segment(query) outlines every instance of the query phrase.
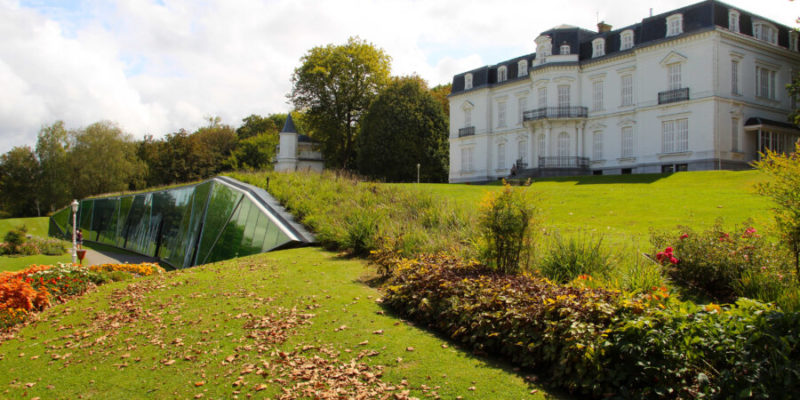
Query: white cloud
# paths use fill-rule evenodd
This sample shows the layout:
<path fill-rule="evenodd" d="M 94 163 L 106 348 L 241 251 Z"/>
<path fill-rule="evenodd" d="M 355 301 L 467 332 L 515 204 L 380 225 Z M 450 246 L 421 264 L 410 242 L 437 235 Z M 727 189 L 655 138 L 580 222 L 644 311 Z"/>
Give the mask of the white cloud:
<path fill-rule="evenodd" d="M 123 0 L 109 1 L 86 0 L 68 8 L 57 0 L 39 0 L 31 7 L 9 0 L 0 0 L 0 88 L 0 153 L 16 145 L 33 145 L 40 126 L 62 119 L 70 127 L 81 127 L 103 119 L 115 121 L 138 138 L 147 133 L 158 137 L 181 128 L 192 130 L 205 123 L 204 117 L 219 115 L 226 124 L 238 125 L 246 115 L 289 111 L 286 95 L 291 89 L 290 76 L 305 52 L 313 46 L 344 42 L 350 36 L 359 36 L 386 50 L 393 60 L 393 75 L 419 74 L 432 85 L 449 82 L 456 73 L 533 52 L 533 39 L 542 31 L 564 22 L 592 29 L 598 18 L 618 27 L 636 23 L 649 14 L 649 4 L 633 0 L 568 0 L 558 3 L 500 1 L 408 0 L 210 0 L 202 2 L 187 0 Z M 730 0 L 733 5 L 791 26 L 800 11 L 796 3 L 781 1 Z M 697 2 L 690 0 L 669 0 L 658 3 L 655 14 Z"/>

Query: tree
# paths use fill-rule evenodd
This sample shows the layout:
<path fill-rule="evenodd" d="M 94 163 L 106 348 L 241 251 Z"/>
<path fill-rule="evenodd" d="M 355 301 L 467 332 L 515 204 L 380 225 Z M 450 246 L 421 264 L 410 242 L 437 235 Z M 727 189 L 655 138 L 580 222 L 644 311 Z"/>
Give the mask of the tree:
<path fill-rule="evenodd" d="M 233 170 L 263 170 L 270 167 L 272 161 L 275 157 L 278 140 L 278 135 L 273 133 L 264 133 L 259 135 L 240 140 L 236 148 L 226 162 Z"/>
<path fill-rule="evenodd" d="M 234 150 L 237 144 L 237 136 L 235 130 L 229 125 L 225 124 L 221 124 L 219 118 L 209 118 L 209 125 L 205 127 L 201 127 L 191 135 L 191 140 L 194 141 L 193 151 L 194 163 L 193 167 L 199 169 L 202 178 L 211 177 L 228 168 L 225 162 Z"/>
<path fill-rule="evenodd" d="M 242 140 L 262 134 L 267 133 L 277 134 L 282 125 L 278 126 L 275 120 L 270 117 L 262 117 L 252 113 L 251 115 L 243 119 L 243 123 L 240 127 L 236 129 L 236 133 L 239 140 Z M 271 114 L 275 116 L 279 114 Z M 283 119 L 285 120 L 285 115 Z"/>
<path fill-rule="evenodd" d="M 771 198 L 773 202 L 773 209 L 776 223 L 785 244 L 791 251 L 794 256 L 795 268 L 798 281 L 800 281 L 800 140 L 795 145 L 795 151 L 790 154 L 779 153 L 768 149 L 762 159 L 753 163 L 756 168 L 769 175 L 772 179 L 757 186 L 760 193 Z"/>
<path fill-rule="evenodd" d="M 359 150 L 358 161 L 359 172 L 365 175 L 390 181 L 415 181 L 417 176 L 416 164 L 420 163 L 420 179 L 427 182 L 442 182 L 447 180 L 449 162 L 448 143 L 448 126 L 441 107 L 430 93 L 424 81 L 418 77 L 395 78 L 373 102 L 363 120 L 358 141 Z"/>
<path fill-rule="evenodd" d="M 449 101 L 448 97 L 452 90 L 452 83 L 446 84 L 441 84 L 434 87 L 430 90 L 431 94 L 442 107 L 443 112 L 447 120 L 449 120 Z"/>
<path fill-rule="evenodd" d="M 293 88 L 290 97 L 295 107 L 306 112 L 306 121 L 320 145 L 327 165 L 338 168 L 348 168 L 356 157 L 356 138 L 361 118 L 372 101 L 380 90 L 389 81 L 390 58 L 384 51 L 365 41 L 351 37 L 344 46 L 330 44 L 324 47 L 314 47 L 301 58 L 301 66 L 295 69 L 292 79 Z"/>
<path fill-rule="evenodd" d="M 70 199 L 69 176 L 69 169 L 67 159 L 69 147 L 69 132 L 65 129 L 63 121 L 58 121 L 49 126 L 43 126 L 39 132 L 35 151 L 40 165 L 40 173 L 38 179 L 39 186 L 37 191 L 41 209 L 45 211 L 53 211 L 69 203 Z"/>
<path fill-rule="evenodd" d="M 37 200 L 37 179 L 40 173 L 39 164 L 33 150 L 28 146 L 14 148 L 0 157 L 0 201 L 4 210 L 12 216 L 25 217 L 38 215 L 36 200 Z"/>

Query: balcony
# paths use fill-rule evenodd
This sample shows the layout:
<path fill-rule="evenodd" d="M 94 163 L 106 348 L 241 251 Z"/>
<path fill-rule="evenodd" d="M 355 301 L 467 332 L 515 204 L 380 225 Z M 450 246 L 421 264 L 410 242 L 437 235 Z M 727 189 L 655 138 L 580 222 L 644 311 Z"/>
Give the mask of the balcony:
<path fill-rule="evenodd" d="M 547 107 L 526 111 L 523 114 L 523 121 L 533 121 L 543 119 L 567 119 L 586 118 L 588 113 L 587 107 L 573 106 L 575 107 Z"/>
<path fill-rule="evenodd" d="M 689 87 L 665 91 L 659 92 L 658 95 L 658 105 L 665 104 L 689 100 Z"/>
<path fill-rule="evenodd" d="M 468 127 L 460 128 L 458 131 L 458 138 L 462 137 L 475 135 L 475 128 L 474 126 L 470 126 Z"/>
<path fill-rule="evenodd" d="M 589 168 L 590 162 L 589 158 L 585 157 L 556 156 L 554 157 L 538 157 L 538 168 L 572 168 L 585 169 Z"/>

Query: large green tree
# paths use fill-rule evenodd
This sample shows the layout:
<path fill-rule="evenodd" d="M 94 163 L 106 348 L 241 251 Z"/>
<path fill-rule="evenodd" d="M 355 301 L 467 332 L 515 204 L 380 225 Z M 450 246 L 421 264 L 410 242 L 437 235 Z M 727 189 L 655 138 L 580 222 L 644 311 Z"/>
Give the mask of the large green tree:
<path fill-rule="evenodd" d="M 38 197 L 42 212 L 52 211 L 69 203 L 70 197 L 68 157 L 69 143 L 70 136 L 62 121 L 58 121 L 49 126 L 43 126 L 39 132 L 35 151 L 40 165 L 40 174 L 38 178 Z"/>
<path fill-rule="evenodd" d="M 427 182 L 443 182 L 447 180 L 449 163 L 448 138 L 448 128 L 445 116 L 440 103 L 433 97 L 424 81 L 417 76 L 396 78 L 384 89 L 371 105 L 362 122 L 358 143 L 359 148 L 358 167 L 360 174 L 393 182 L 402 181 L 414 181 L 417 177 L 417 164 L 420 164 L 420 180 Z"/>
<path fill-rule="evenodd" d="M 236 129 L 236 133 L 239 140 L 243 140 L 252 137 L 267 133 L 274 133 L 276 136 L 282 126 L 281 124 L 279 127 L 275 120 L 269 117 L 263 117 L 252 113 L 251 115 L 243 119 L 243 123 L 240 127 Z M 283 119 L 285 122 L 285 113 Z"/>
<path fill-rule="evenodd" d="M 39 164 L 35 154 L 29 146 L 14 147 L 14 148 L 0 157 L 0 203 L 4 212 L 11 216 L 24 217 L 38 215 L 37 204 L 37 179 L 40 174 Z"/>
<path fill-rule="evenodd" d="M 310 49 L 301 59 L 301 65 L 294 72 L 292 79 L 293 86 L 290 97 L 295 107 L 305 112 L 305 121 L 314 135 L 314 139 L 320 142 L 323 154 L 328 165 L 337 168 L 349 168 L 356 157 L 356 139 L 361 118 L 377 94 L 389 81 L 391 58 L 381 49 L 356 37 L 350 37 L 345 45 L 329 45 Z"/>

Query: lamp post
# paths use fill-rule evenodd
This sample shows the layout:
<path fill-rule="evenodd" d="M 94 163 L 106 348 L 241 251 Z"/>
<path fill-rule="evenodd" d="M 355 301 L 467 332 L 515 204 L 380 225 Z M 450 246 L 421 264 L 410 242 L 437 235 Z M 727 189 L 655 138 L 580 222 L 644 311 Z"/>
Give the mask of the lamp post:
<path fill-rule="evenodd" d="M 77 218 L 77 213 L 79 205 L 78 201 L 74 199 L 71 204 L 71 208 L 73 213 L 73 218 L 72 241 L 72 264 L 74 265 L 77 261 L 77 251 L 76 232 L 77 228 L 76 224 Z"/>
<path fill-rule="evenodd" d="M 418 163 L 416 164 L 417 170 L 417 182 L 419 185 L 420 181 L 420 163 Z"/>

